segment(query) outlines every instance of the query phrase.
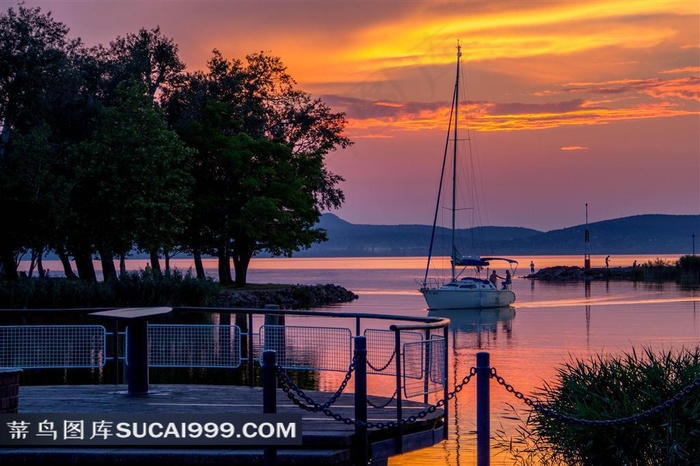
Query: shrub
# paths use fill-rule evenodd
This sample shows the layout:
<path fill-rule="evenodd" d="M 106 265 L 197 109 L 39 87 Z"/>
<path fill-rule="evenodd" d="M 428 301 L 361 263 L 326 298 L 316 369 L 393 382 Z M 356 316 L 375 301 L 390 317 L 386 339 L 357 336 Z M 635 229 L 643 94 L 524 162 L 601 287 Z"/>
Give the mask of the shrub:
<path fill-rule="evenodd" d="M 0 283 L 0 308 L 12 309 L 65 308 L 87 308 L 121 306 L 127 307 L 156 306 L 207 306 L 214 300 L 220 288 L 218 283 L 208 279 L 204 280 L 195 278 L 189 270 L 183 274 L 179 269 L 162 273 L 150 270 L 122 273 L 118 280 L 103 282 L 91 283 L 79 280 L 69 280 L 65 278 L 22 278 L 16 283 Z"/>
<path fill-rule="evenodd" d="M 700 283 L 700 256 L 690 255 L 685 255 L 680 258 L 677 263 L 681 282 L 686 283 Z"/>

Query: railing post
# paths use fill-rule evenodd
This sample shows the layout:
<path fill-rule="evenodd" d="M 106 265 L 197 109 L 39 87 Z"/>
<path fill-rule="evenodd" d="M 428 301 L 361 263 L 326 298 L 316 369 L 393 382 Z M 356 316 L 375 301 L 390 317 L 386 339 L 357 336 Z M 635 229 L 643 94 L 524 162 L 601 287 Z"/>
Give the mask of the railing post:
<path fill-rule="evenodd" d="M 358 421 L 355 425 L 355 464 L 358 466 L 366 466 L 368 459 L 368 448 L 367 428 L 366 424 L 367 420 L 367 360 L 366 337 L 362 336 L 355 336 L 355 397 L 355 420 Z"/>
<path fill-rule="evenodd" d="M 402 360 L 401 349 L 401 338 L 399 329 L 394 329 L 395 335 L 395 345 L 394 352 L 395 350 L 396 378 L 396 420 L 398 424 L 396 437 L 395 438 L 395 445 L 397 453 L 403 453 L 403 426 L 400 422 L 402 418 L 402 371 L 401 364 Z"/>
<path fill-rule="evenodd" d="M 443 398 L 445 401 L 443 408 L 444 423 L 443 430 L 443 439 L 448 441 L 449 434 L 448 409 L 449 403 L 447 403 L 449 392 L 448 375 L 449 365 L 448 361 L 449 355 L 448 349 L 449 345 L 449 324 L 443 328 L 444 343 L 443 382 Z"/>
<path fill-rule="evenodd" d="M 275 349 L 277 353 L 277 361 L 283 366 L 285 365 L 286 357 L 286 349 L 285 320 L 285 315 L 281 314 L 270 314 L 266 313 L 264 317 L 265 333 L 265 347 L 269 349 Z M 273 304 L 268 304 L 264 306 L 264 310 L 278 310 L 280 309 L 279 305 Z M 271 343 L 271 348 L 268 344 L 268 338 Z M 266 326 L 272 326 L 269 328 Z"/>
<path fill-rule="evenodd" d="M 489 386 L 491 376 L 490 357 L 488 352 L 477 352 L 476 378 L 477 404 L 476 408 L 477 440 L 477 466 L 490 466 L 490 390 Z"/>
<path fill-rule="evenodd" d="M 423 403 L 428 405 L 428 395 L 430 386 L 431 364 L 431 349 L 430 330 L 428 327 L 425 331 L 425 336 L 426 342 L 425 346 L 424 375 L 424 384 Z"/>
<path fill-rule="evenodd" d="M 255 386 L 255 362 L 253 344 L 253 314 L 248 312 L 247 317 L 248 322 L 247 326 L 248 340 L 247 339 L 248 347 L 248 358 L 249 380 L 249 386 Z"/>
<path fill-rule="evenodd" d="M 277 410 L 276 401 L 277 377 L 276 376 L 276 353 L 272 350 L 267 350 L 263 352 L 261 372 L 263 391 L 263 413 L 268 414 L 276 414 Z M 274 466 L 277 462 L 277 447 L 264 447 L 264 466 Z"/>
<path fill-rule="evenodd" d="M 115 373 L 115 384 L 117 385 L 121 383 L 120 372 L 119 349 L 119 321 L 115 318 L 113 321 L 113 339 L 112 344 L 113 352 L 113 356 L 112 360 Z"/>

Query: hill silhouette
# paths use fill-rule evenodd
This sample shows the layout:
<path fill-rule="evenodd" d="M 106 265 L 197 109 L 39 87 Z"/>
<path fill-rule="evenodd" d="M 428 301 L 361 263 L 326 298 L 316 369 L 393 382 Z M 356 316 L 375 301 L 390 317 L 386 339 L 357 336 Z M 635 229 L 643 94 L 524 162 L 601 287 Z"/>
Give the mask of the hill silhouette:
<path fill-rule="evenodd" d="M 674 215 L 648 214 L 589 223 L 590 254 L 691 254 L 693 247 L 693 235 L 700 235 L 700 215 Z M 295 253 L 295 257 L 388 256 L 424 256 L 428 254 L 432 227 L 427 225 L 375 225 L 353 224 L 343 220 L 336 215 L 327 213 L 322 216 L 318 226 L 326 230 L 329 240 L 323 243 L 315 244 L 309 249 Z M 501 255 L 516 255 L 579 254 L 586 250 L 584 239 L 585 224 L 544 232 L 528 228 L 492 226 L 460 230 L 457 234 L 458 238 L 466 239 L 462 254 Z M 434 255 L 450 255 L 447 239 L 450 231 L 439 227 L 434 243 Z"/>

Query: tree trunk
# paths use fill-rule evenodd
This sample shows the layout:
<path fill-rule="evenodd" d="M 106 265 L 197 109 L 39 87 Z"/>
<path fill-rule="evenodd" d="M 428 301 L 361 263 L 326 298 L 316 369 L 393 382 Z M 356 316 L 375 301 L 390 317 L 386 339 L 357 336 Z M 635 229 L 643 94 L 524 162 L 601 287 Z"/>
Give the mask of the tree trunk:
<path fill-rule="evenodd" d="M 37 258 L 37 267 L 38 273 L 40 278 L 47 278 L 48 276 L 48 269 L 44 269 L 43 264 L 43 255 L 44 254 L 40 253 Z"/>
<path fill-rule="evenodd" d="M 233 260 L 235 272 L 235 285 L 239 287 L 244 287 L 247 283 L 247 272 L 252 256 L 252 252 L 246 251 L 236 251 L 235 249 L 233 256 Z"/>
<path fill-rule="evenodd" d="M 58 255 L 63 267 L 66 278 L 73 280 L 78 279 L 77 275 L 73 272 L 71 264 L 68 255 L 63 251 L 58 251 Z"/>
<path fill-rule="evenodd" d="M 201 251 L 196 248 L 193 252 L 196 275 L 198 279 L 205 279 L 206 277 L 203 265 Z"/>
<path fill-rule="evenodd" d="M 164 249 L 164 253 L 165 269 L 166 273 L 170 271 L 170 261 L 171 257 L 169 251 L 166 249 Z"/>
<path fill-rule="evenodd" d="M 125 256 L 124 254 L 120 254 L 119 260 L 119 264 L 120 274 L 126 274 L 127 272 L 125 260 Z"/>
<path fill-rule="evenodd" d="M 157 272 L 160 273 L 161 269 L 157 250 L 152 250 L 151 252 L 150 250 L 151 267 L 153 271 L 153 272 Z"/>
<path fill-rule="evenodd" d="M 19 277 L 17 270 L 17 266 L 15 260 L 15 256 L 9 248 L 3 247 L 0 251 L 0 271 L 0 275 L 5 277 L 4 278 L 9 281 L 14 282 L 18 281 Z"/>
<path fill-rule="evenodd" d="M 36 249 L 32 249 L 31 251 L 30 264 L 27 273 L 28 278 L 32 278 L 35 266 L 36 266 L 36 260 L 37 258 Z"/>
<path fill-rule="evenodd" d="M 83 253 L 82 252 L 74 254 L 74 258 L 80 279 L 93 283 L 97 282 L 96 274 L 90 253 Z"/>
<path fill-rule="evenodd" d="M 112 253 L 104 250 L 100 250 L 100 257 L 103 273 L 103 281 L 117 280 L 117 275 Z"/>
<path fill-rule="evenodd" d="M 224 247 L 224 248 L 219 249 L 217 254 L 218 258 L 218 262 L 219 284 L 226 286 L 230 285 L 234 282 L 231 277 L 231 270 L 228 249 Z"/>

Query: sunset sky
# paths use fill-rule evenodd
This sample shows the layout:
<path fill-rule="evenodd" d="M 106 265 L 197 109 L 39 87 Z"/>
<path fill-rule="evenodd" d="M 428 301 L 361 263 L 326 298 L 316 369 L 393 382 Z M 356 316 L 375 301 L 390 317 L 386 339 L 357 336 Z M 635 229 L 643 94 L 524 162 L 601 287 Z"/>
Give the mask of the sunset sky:
<path fill-rule="evenodd" d="M 700 214 L 700 4 L 697 0 L 467 1 L 299 1 L 27 0 L 26 6 L 40 6 L 71 28 L 70 37 L 80 37 L 87 45 L 106 44 L 120 36 L 158 26 L 179 45 L 180 55 L 190 70 L 202 69 L 215 47 L 231 60 L 261 50 L 281 58 L 301 89 L 325 101 L 333 110 L 347 112 L 347 134 L 356 144 L 328 155 L 329 170 L 344 177 L 345 205 L 333 213 L 350 222 L 372 224 L 431 224 L 454 79 L 455 45 L 461 40 L 468 93 L 464 97 L 484 193 L 485 216 L 489 224 L 550 230 L 584 223 L 587 202 L 590 222 L 644 213 Z M 3 11 L 17 6 L 17 1 L 0 0 Z"/>

